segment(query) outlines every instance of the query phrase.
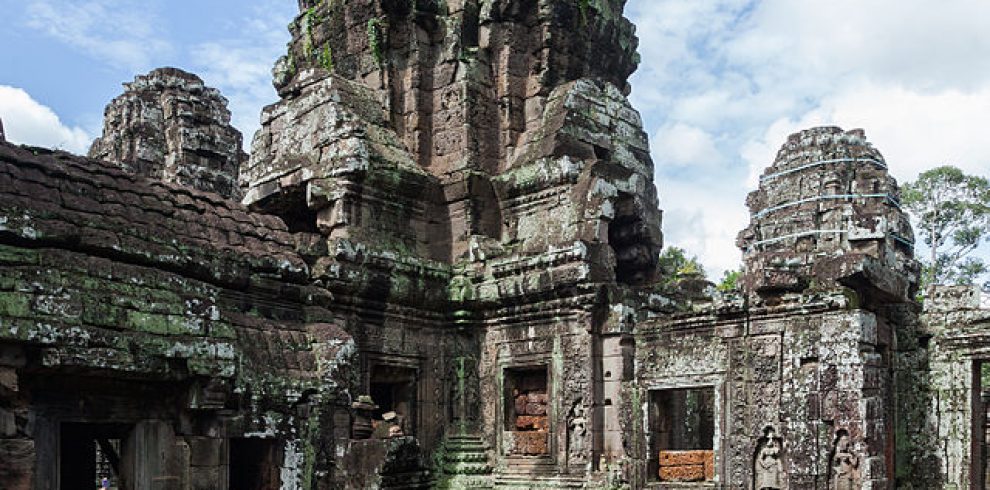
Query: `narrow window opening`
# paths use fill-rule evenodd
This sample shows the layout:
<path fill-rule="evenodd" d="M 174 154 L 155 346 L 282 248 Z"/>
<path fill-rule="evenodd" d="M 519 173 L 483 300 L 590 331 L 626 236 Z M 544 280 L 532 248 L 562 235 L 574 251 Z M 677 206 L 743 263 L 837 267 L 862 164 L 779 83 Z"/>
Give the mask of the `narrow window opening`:
<path fill-rule="evenodd" d="M 287 189 L 255 204 L 253 207 L 264 213 L 276 215 L 282 219 L 290 232 L 318 233 L 317 220 L 317 212 L 308 208 L 304 187 Z"/>
<path fill-rule="evenodd" d="M 122 440 L 125 439 L 129 428 L 125 426 L 113 424 L 63 423 L 60 428 L 59 457 L 60 489 L 78 489 L 83 482 L 92 482 L 91 488 L 103 488 L 104 482 L 108 488 L 120 488 L 121 454 Z"/>

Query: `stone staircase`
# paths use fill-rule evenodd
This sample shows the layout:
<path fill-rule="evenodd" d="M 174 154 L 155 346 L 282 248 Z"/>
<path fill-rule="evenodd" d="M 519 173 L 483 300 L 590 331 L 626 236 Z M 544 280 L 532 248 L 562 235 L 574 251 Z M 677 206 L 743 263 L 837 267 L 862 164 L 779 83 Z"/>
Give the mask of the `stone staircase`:
<path fill-rule="evenodd" d="M 507 490 L 550 489 L 576 489 L 585 488 L 587 481 L 586 476 L 575 476 L 564 474 L 559 474 L 556 466 L 548 458 L 538 457 L 513 457 L 506 460 L 505 467 L 498 472 L 495 477 L 495 488 Z"/>
<path fill-rule="evenodd" d="M 448 437 L 446 441 L 446 452 L 443 464 L 443 478 L 438 482 L 436 489 L 493 489 L 492 468 L 487 461 L 486 447 L 480 436 L 463 434 Z"/>

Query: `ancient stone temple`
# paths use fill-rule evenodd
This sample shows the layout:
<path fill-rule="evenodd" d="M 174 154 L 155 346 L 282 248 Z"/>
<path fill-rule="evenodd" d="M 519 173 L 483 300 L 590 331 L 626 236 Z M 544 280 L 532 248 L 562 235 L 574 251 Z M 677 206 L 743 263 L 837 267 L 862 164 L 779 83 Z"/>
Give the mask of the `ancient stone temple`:
<path fill-rule="evenodd" d="M 648 145 L 638 113 L 629 105 L 627 78 L 637 66 L 636 39 L 619 0 L 301 1 L 287 53 L 272 70 L 279 100 L 266 108 L 246 157 L 222 96 L 194 75 L 170 67 L 137 77 L 106 110 L 105 130 L 87 157 L 0 142 L 0 489 L 95 488 L 104 477 L 118 489 L 679 488 L 784 489 L 981 488 L 987 483 L 990 385 L 990 303 L 966 287 L 933 289 L 919 305 L 912 232 L 884 158 L 860 130 L 813 128 L 790 136 L 747 200 L 752 218 L 738 238 L 746 267 L 740 291 L 718 292 L 702 281 L 671 281 L 660 272 L 661 218 Z"/>
<path fill-rule="evenodd" d="M 106 107 L 104 135 L 94 141 L 89 153 L 90 157 L 115 163 L 134 173 L 162 181 L 176 183 L 215 193 L 227 198 L 237 198 L 242 194 L 236 183 L 238 168 L 246 158 L 242 148 L 242 136 L 230 124 L 230 115 L 225 100 L 216 89 L 206 87 L 200 77 L 172 68 L 161 68 L 124 85 L 127 90 Z"/>

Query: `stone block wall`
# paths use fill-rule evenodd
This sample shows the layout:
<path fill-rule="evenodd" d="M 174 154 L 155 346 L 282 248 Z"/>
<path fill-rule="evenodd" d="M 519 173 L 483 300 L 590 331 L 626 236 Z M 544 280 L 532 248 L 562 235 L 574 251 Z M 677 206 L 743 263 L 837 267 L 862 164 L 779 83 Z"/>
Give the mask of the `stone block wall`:
<path fill-rule="evenodd" d="M 901 354 L 902 368 L 898 374 L 902 377 L 904 389 L 899 408 L 905 415 L 905 429 L 908 433 L 903 444 L 899 444 L 900 458 L 907 465 L 902 477 L 906 487 L 922 488 L 926 485 L 942 485 L 946 487 L 977 488 L 987 484 L 986 469 L 987 465 L 986 408 L 982 391 L 990 384 L 983 373 L 990 357 L 990 308 L 985 296 L 976 287 L 937 287 L 927 291 L 920 323 L 916 325 L 919 342 L 907 346 Z M 912 370 L 919 367 L 925 368 L 919 375 Z"/>
<path fill-rule="evenodd" d="M 228 472 L 224 441 L 235 436 L 268 439 L 284 447 L 282 459 L 271 464 L 299 478 L 312 479 L 315 468 L 333 461 L 332 453 L 324 454 L 323 464 L 311 459 L 301 466 L 294 463 L 296 448 L 332 447 L 332 431 L 317 434 L 303 427 L 330 427 L 332 404 L 313 408 L 317 400 L 333 401 L 351 382 L 337 371 L 350 362 L 351 337 L 330 323 L 324 295 L 306 283 L 306 264 L 294 251 L 294 241 L 278 218 L 253 214 L 216 195 L 149 180 L 90 159 L 7 146 L 0 147 L 0 262 L 4 269 L 0 292 L 0 342 L 4 383 L 0 397 L 5 423 L 4 445 L 20 470 L 10 478 L 38 488 L 57 488 L 59 440 L 74 441 L 65 424 L 77 424 L 93 434 L 125 440 L 121 473 L 137 488 L 158 477 L 174 480 L 180 489 L 202 480 L 224 487 Z M 163 454 L 165 459 L 143 460 L 141 455 Z M 310 413 L 305 424 L 298 418 L 300 409 Z M 232 408 L 238 416 L 224 415 Z"/>

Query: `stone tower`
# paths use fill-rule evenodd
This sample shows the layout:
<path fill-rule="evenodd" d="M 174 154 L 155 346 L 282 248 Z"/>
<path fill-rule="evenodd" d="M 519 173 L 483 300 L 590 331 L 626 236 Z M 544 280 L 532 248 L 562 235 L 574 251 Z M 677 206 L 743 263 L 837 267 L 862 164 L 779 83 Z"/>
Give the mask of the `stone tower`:
<path fill-rule="evenodd" d="M 154 179 L 185 185 L 231 198 L 239 198 L 241 192 L 236 182 L 239 167 L 247 157 L 241 148 L 243 136 L 231 126 L 227 100 L 215 89 L 207 87 L 198 76 L 175 68 L 159 68 L 126 84 L 124 93 L 112 101 L 105 110 L 103 135 L 95 140 L 89 152 L 89 157 L 117 163 L 127 169 Z"/>
<path fill-rule="evenodd" d="M 447 262 L 467 257 L 471 242 L 509 240 L 512 234 L 529 235 L 530 222 L 506 214 L 498 198 L 537 190 L 511 190 L 499 181 L 531 186 L 541 175 L 561 183 L 593 168 L 631 182 L 616 192 L 614 241 L 625 276 L 648 276 L 660 243 L 659 221 L 649 153 L 638 114 L 628 105 L 626 79 L 637 63 L 632 24 L 621 15 L 624 1 L 582 2 L 549 1 L 531 2 L 398 2 L 365 0 L 356 2 L 301 2 L 302 13 L 290 27 L 294 35 L 287 54 L 275 65 L 275 85 L 284 100 L 264 111 L 263 128 L 254 141 L 251 160 L 240 175 L 247 192 L 244 202 L 259 209 L 278 210 L 284 216 L 316 216 L 316 227 L 332 235 L 347 219 L 353 225 L 360 221 L 343 209 L 357 210 L 348 203 L 363 200 L 353 192 L 359 175 L 397 183 L 388 198 L 403 208 L 397 216 L 385 211 L 381 218 L 409 224 L 404 230 L 421 235 L 400 237 L 406 249 Z M 349 235 L 358 228 L 370 232 L 370 224 L 350 228 Z M 636 213 L 644 215 L 640 225 L 633 222 Z"/>
<path fill-rule="evenodd" d="M 917 263 L 913 257 L 913 235 L 906 213 L 900 208 L 898 188 L 882 155 L 867 141 L 862 130 L 845 131 L 836 127 L 818 127 L 791 134 L 746 201 L 751 211 L 751 223 L 738 237 L 745 258 L 744 290 L 749 294 L 749 331 L 735 355 L 754 356 L 730 368 L 735 381 L 729 405 L 739 419 L 727 443 L 730 448 L 728 482 L 738 485 L 752 480 L 753 435 L 769 428 L 783 433 L 789 454 L 780 465 L 780 474 L 795 488 L 833 488 L 888 487 L 894 481 L 894 434 L 886 429 L 894 424 L 895 381 L 886 375 L 893 369 L 898 340 L 907 343 L 914 335 L 911 325 L 913 296 L 917 288 Z"/>
<path fill-rule="evenodd" d="M 564 480 L 621 463 L 631 447 L 625 427 L 633 424 L 623 403 L 632 401 L 621 387 L 633 377 L 632 331 L 638 312 L 631 307 L 657 278 L 661 220 L 646 136 L 638 113 L 629 105 L 627 78 L 638 62 L 632 24 L 622 16 L 624 1 L 414 1 L 363 0 L 343 2 L 301 2 L 288 51 L 273 70 L 280 101 L 264 110 L 248 163 L 242 167 L 243 203 L 256 211 L 277 214 L 306 244 L 313 278 L 353 306 L 357 347 L 366 360 L 363 376 L 372 394 L 385 375 L 418 366 L 417 437 L 431 450 L 451 427 L 439 408 L 450 402 L 439 385 L 454 384 L 453 375 L 439 366 L 471 366 L 464 391 L 471 394 L 457 426 L 494 452 L 490 464 L 511 469 L 495 478 L 506 484 L 535 477 Z M 437 338 L 455 347 L 440 353 Z"/>
<path fill-rule="evenodd" d="M 862 130 L 843 131 L 835 127 L 819 127 L 792 134 L 779 151 L 775 160 L 760 178 L 759 188 L 748 196 L 747 203 L 751 211 L 751 224 L 739 236 L 738 243 L 744 254 L 747 287 L 757 292 L 798 291 L 833 280 L 856 289 L 857 284 L 868 284 L 890 297 L 905 299 L 916 289 L 917 265 L 913 258 L 913 234 L 907 215 L 900 207 L 897 184 L 887 171 L 887 165 L 880 153 L 868 143 Z"/>

